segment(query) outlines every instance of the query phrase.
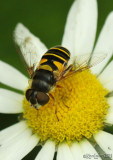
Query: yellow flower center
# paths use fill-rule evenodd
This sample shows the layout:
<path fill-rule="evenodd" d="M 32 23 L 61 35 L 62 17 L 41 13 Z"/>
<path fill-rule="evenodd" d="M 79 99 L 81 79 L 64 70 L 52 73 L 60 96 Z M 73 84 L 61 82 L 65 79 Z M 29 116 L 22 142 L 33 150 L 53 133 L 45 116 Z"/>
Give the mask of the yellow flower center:
<path fill-rule="evenodd" d="M 41 107 L 37 110 L 33 107 L 30 107 L 30 105 L 24 97 L 23 105 L 25 110 L 24 111 L 24 118 L 27 119 L 28 124 L 33 130 L 36 133 L 41 137 L 41 141 L 45 141 L 49 138 L 57 142 L 61 142 L 65 140 L 69 142 L 76 139 L 76 140 L 80 141 L 83 137 L 89 138 L 100 129 L 102 129 L 104 125 L 104 120 L 107 113 L 108 105 L 105 96 L 108 92 L 107 90 L 103 88 L 103 87 L 99 81 L 96 77 L 96 76 L 91 73 L 90 70 L 84 70 L 86 71 L 79 72 L 70 77 L 59 82 L 58 81 L 58 85 L 51 93 L 54 98 L 50 98 L 49 103 Z"/>

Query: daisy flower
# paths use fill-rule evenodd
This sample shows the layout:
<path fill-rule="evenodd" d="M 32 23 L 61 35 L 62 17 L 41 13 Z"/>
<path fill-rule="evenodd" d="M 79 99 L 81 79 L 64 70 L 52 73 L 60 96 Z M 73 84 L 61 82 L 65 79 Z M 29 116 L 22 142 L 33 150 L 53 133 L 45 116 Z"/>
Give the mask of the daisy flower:
<path fill-rule="evenodd" d="M 43 146 L 34 160 L 53 160 L 56 151 L 57 152 L 56 159 L 59 160 L 78 160 L 91 158 L 104 159 L 106 158 L 102 156 L 108 156 L 113 160 L 113 135 L 105 131 L 105 127 L 113 124 L 113 99 L 112 95 L 113 89 L 113 60 L 108 64 L 113 52 L 113 11 L 108 15 L 99 37 L 95 46 L 94 46 L 97 24 L 97 0 L 75 0 L 69 12 L 61 45 L 67 48 L 71 53 L 71 57 L 78 55 L 83 55 L 87 53 L 92 53 L 92 55 L 99 53 L 103 54 L 108 53 L 107 57 L 100 63 L 89 70 L 85 70 L 58 82 L 61 87 L 56 87 L 52 92 L 54 99 L 50 98 L 49 102 L 45 105 L 40 107 L 38 110 L 31 106 L 25 97 L 25 90 L 29 87 L 28 78 L 26 77 L 16 69 L 4 62 L 0 61 L 0 82 L 13 88 L 23 91 L 23 94 L 21 94 L 1 88 L 0 91 L 0 113 L 22 113 L 22 119 L 17 123 L 7 128 L 0 131 L 0 159 L 9 160 L 19 160 L 26 156 L 35 146 L 39 145 Z M 19 47 L 23 55 L 26 59 L 26 63 L 39 63 L 42 56 L 47 50 L 47 47 L 25 27 L 21 24 L 17 24 L 14 33 L 14 40 Z M 100 154 L 94 144 L 106 154 L 100 155 Z"/>

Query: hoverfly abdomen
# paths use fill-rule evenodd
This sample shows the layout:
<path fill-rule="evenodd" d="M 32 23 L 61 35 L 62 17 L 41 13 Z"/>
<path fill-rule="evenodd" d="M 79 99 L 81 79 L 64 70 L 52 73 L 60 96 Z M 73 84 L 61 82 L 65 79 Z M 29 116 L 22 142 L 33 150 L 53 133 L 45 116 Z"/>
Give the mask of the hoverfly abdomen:
<path fill-rule="evenodd" d="M 66 66 L 70 58 L 70 53 L 66 48 L 59 46 L 55 46 L 57 47 L 54 47 L 50 49 L 43 55 L 41 60 L 40 63 L 40 68 L 43 68 L 44 66 L 48 66 L 50 67 L 52 71 L 58 70 L 59 71 Z"/>

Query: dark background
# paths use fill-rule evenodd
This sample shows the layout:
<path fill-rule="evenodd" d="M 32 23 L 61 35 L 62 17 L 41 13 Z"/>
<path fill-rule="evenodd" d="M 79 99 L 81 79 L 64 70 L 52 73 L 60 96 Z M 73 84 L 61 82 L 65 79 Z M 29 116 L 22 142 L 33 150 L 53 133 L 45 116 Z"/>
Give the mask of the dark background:
<path fill-rule="evenodd" d="M 32 33 L 33 33 L 37 36 L 45 43 L 48 48 L 53 46 L 56 45 L 61 44 L 61 42 L 65 24 L 68 11 L 73 1 L 74 0 L 31 0 L 9 0 L 6 1 L 0 0 L 0 59 L 10 64 L 18 69 L 23 73 L 27 75 L 27 73 L 24 66 L 17 53 L 15 49 L 12 37 L 12 34 L 16 24 L 19 22 L 21 22 L 30 29 Z M 113 0 L 98 0 L 99 15 L 98 22 L 97 37 L 104 23 L 105 19 L 109 12 L 113 10 Z M 16 122 L 17 120 L 17 115 L 12 115 L 0 114 L 0 129 L 4 128 Z M 29 160 L 36 156 L 37 150 L 37 148 L 35 148 L 33 153 L 27 156 L 24 160 Z M 113 133 L 113 128 L 109 127 L 109 131 Z M 0 87 L 4 87 L 5 89 L 5 86 L 0 84 Z"/>

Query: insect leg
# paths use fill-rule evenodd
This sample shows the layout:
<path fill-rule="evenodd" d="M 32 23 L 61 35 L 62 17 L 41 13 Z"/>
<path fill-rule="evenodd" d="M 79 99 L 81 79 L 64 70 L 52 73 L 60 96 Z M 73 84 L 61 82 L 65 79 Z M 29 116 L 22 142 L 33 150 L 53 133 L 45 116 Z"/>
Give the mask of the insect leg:
<path fill-rule="evenodd" d="M 72 64 L 67 67 L 69 68 L 66 68 L 62 74 L 62 76 L 65 76 L 68 72 L 72 70 L 74 66 L 73 64 Z"/>
<path fill-rule="evenodd" d="M 50 92 L 49 95 L 54 101 L 54 98 L 52 94 Z"/>

